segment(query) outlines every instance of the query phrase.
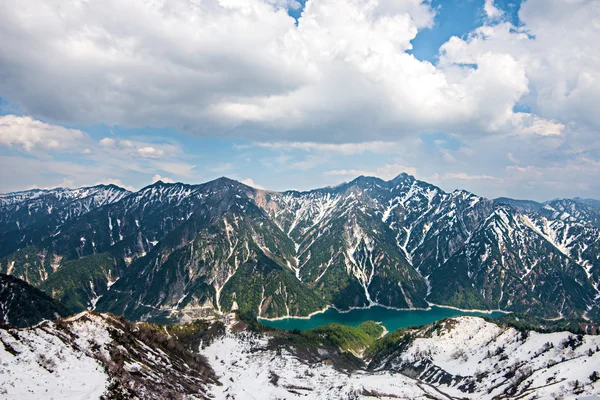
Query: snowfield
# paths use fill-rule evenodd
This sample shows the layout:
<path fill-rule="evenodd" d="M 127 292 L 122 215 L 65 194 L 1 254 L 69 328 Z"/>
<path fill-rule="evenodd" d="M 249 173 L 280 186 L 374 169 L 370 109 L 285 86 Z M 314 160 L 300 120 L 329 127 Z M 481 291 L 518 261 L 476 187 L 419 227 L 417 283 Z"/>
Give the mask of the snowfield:
<path fill-rule="evenodd" d="M 109 381 L 109 377 L 100 363 L 91 356 L 91 348 L 86 338 L 90 336 L 104 340 L 106 331 L 99 324 L 75 325 L 84 335 L 77 341 L 78 349 L 66 343 L 57 330 L 46 327 L 44 322 L 39 328 L 14 331 L 0 330 L 0 383 L 0 398 L 9 399 L 97 399 L 106 391 Z"/>
<path fill-rule="evenodd" d="M 43 322 L 35 327 L 22 329 L 0 329 L 0 399 L 58 399 L 77 400 L 100 399 L 104 394 L 110 398 L 133 399 L 154 399 L 158 400 L 178 398 L 191 399 L 206 399 L 206 384 L 214 381 L 212 370 L 199 359 L 191 356 L 165 337 L 145 328 L 128 323 L 108 314 L 97 314 L 84 312 L 58 322 Z"/>
<path fill-rule="evenodd" d="M 433 333 L 427 328 L 410 332 L 416 337 L 406 349 L 398 354 L 394 353 L 378 365 L 370 365 L 368 371 L 359 371 L 349 374 L 337 371 L 325 362 L 310 365 L 301 361 L 293 354 L 283 349 L 279 356 L 274 350 L 266 350 L 269 337 L 230 333 L 203 350 L 224 386 L 214 386 L 212 392 L 217 399 L 346 399 L 350 398 L 371 399 L 447 399 L 460 398 L 483 399 L 505 398 L 514 399 L 576 399 L 586 395 L 600 394 L 600 381 L 592 383 L 589 376 L 596 370 L 600 375 L 600 336 L 583 335 L 580 342 L 576 335 L 566 332 L 547 334 L 530 332 L 526 335 L 512 328 L 503 328 L 476 317 L 458 317 L 447 320 L 439 330 Z"/>
<path fill-rule="evenodd" d="M 268 346 L 270 336 L 232 329 L 236 322 L 229 323 L 225 333 L 199 352 L 205 356 L 217 377 L 218 383 L 211 372 L 193 373 L 202 363 L 192 364 L 179 353 L 159 347 L 160 340 L 149 341 L 136 334 L 141 326 L 128 324 L 110 315 L 84 312 L 59 322 L 44 322 L 35 327 L 23 329 L 0 329 L 0 399 L 99 399 L 104 393 L 121 394 L 123 398 L 160 399 L 177 394 L 186 399 L 382 399 L 573 399 L 600 394 L 600 380 L 592 382 L 594 372 L 600 373 L 600 336 L 576 335 L 566 332 L 546 334 L 519 331 L 490 323 L 478 317 L 458 317 L 396 335 L 394 343 L 365 361 L 365 369 L 348 373 L 336 369 L 327 357 L 323 361 L 310 363 L 300 359 L 293 348 L 282 348 L 278 351 Z M 114 370 L 117 352 L 124 361 L 122 369 Z M 319 348 L 317 353 L 326 356 L 327 349 Z"/>
<path fill-rule="evenodd" d="M 300 361 L 292 354 L 284 350 L 278 356 L 275 351 L 262 350 L 267 344 L 267 338 L 258 339 L 246 334 L 229 334 L 208 347 L 203 352 L 208 358 L 224 386 L 213 386 L 212 392 L 216 399 L 342 399 L 355 398 L 368 392 L 389 395 L 380 398 L 426 399 L 435 396 L 436 389 L 419 384 L 415 381 L 402 375 L 385 372 L 370 373 L 364 372 L 357 372 L 350 375 L 337 371 L 332 367 L 324 363 L 309 365 Z"/>

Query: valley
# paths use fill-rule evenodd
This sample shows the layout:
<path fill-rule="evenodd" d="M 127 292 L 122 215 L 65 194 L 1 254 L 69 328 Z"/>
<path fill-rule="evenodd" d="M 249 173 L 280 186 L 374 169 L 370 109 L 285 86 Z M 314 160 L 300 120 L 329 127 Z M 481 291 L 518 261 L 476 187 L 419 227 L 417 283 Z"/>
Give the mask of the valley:
<path fill-rule="evenodd" d="M 137 192 L 105 187 L 11 193 L 0 196 L 4 217 L 0 237 L 0 308 L 5 326 L 0 328 L 0 394 L 8 398 L 31 399 L 41 398 L 271 399 L 288 398 L 333 399 L 405 398 L 418 399 L 498 399 L 575 398 L 599 392 L 599 269 L 600 230 L 595 219 L 600 210 L 578 199 L 536 203 L 486 199 L 465 191 L 447 192 L 404 173 L 389 181 L 363 176 L 342 185 L 305 192 L 274 192 L 250 187 L 226 177 L 199 185 L 158 182 Z"/>
<path fill-rule="evenodd" d="M 132 320 L 174 322 L 238 310 L 266 319 L 306 316 L 330 306 L 342 311 L 378 305 L 398 309 L 426 309 L 432 304 L 462 309 L 499 310 L 549 319 L 561 318 L 597 320 L 600 278 L 600 231 L 597 220 L 600 210 L 582 200 L 566 199 L 523 205 L 509 199 L 490 200 L 460 189 L 450 193 L 404 173 L 389 181 L 363 176 L 341 185 L 302 192 L 276 192 L 253 188 L 225 177 L 199 185 L 159 182 L 132 193 L 114 186 L 10 193 L 0 196 L 0 273 L 9 274 L 39 288 L 75 312 L 87 309 L 112 312 Z"/>

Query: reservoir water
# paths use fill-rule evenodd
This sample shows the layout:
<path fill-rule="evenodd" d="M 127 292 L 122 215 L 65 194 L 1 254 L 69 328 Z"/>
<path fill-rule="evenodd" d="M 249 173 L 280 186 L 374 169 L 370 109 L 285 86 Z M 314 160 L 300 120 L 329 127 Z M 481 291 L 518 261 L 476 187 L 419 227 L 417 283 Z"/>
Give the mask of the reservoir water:
<path fill-rule="evenodd" d="M 270 327 L 288 330 L 298 329 L 303 330 L 313 329 L 331 323 L 335 323 L 353 326 L 359 325 L 363 322 L 369 320 L 379 322 L 390 332 L 403 328 L 428 324 L 448 317 L 465 315 L 476 316 L 486 316 L 490 318 L 497 318 L 505 314 L 498 312 L 487 313 L 475 312 L 469 312 L 449 308 L 437 307 L 432 307 L 428 310 L 395 310 L 377 306 L 365 309 L 354 309 L 348 312 L 340 312 L 334 309 L 329 309 L 322 313 L 316 314 L 307 319 L 299 318 L 286 318 L 278 320 L 268 320 L 260 319 L 261 323 Z"/>

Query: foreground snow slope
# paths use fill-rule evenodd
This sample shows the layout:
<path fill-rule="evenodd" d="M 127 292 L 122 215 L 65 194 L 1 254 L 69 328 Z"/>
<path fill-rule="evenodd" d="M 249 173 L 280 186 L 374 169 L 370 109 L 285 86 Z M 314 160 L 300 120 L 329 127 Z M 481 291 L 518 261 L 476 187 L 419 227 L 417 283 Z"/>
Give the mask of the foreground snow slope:
<path fill-rule="evenodd" d="M 0 399 L 98 399 L 102 398 L 153 399 L 375 399 L 556 399 L 572 399 L 600 393 L 600 381 L 595 381 L 596 374 L 600 374 L 600 336 L 576 335 L 565 332 L 547 334 L 524 332 L 490 323 L 478 317 L 456 317 L 417 329 L 409 329 L 390 333 L 365 351 L 363 361 L 321 342 L 310 342 L 309 348 L 302 348 L 302 341 L 290 340 L 295 333 L 259 334 L 243 330 L 243 324 L 234 321 L 214 335 L 211 343 L 203 342 L 201 334 L 196 341 L 185 340 L 180 332 L 191 332 L 189 327 L 172 327 L 132 324 L 111 315 L 85 312 L 69 318 L 24 329 L 0 329 Z M 215 323 L 206 323 L 204 329 L 211 330 Z"/>
<path fill-rule="evenodd" d="M 455 397 L 484 398 L 518 398 L 523 399 L 546 398 L 575 398 L 585 395 L 600 394 L 600 382 L 590 378 L 594 372 L 600 374 L 600 336 L 576 335 L 566 332 L 543 334 L 535 332 L 520 332 L 513 328 L 501 327 L 477 317 L 457 317 L 417 330 L 407 331 L 408 336 L 399 337 L 397 346 L 392 351 L 386 350 L 374 355 L 370 367 L 374 370 L 390 370 L 403 373 L 437 386 L 446 393 Z"/>
<path fill-rule="evenodd" d="M 205 354 L 224 386 L 213 386 L 212 391 L 216 399 L 331 399 L 372 398 L 369 394 L 383 398 L 403 398 L 416 399 L 449 398 L 436 393 L 436 389 L 427 385 L 423 385 L 401 374 L 383 371 L 374 373 L 360 371 L 350 374 L 337 371 L 327 361 L 311 364 L 303 362 L 287 350 L 282 350 L 280 354 L 275 351 L 266 349 L 268 337 L 257 337 L 243 333 L 241 334 L 229 334 L 204 350 Z"/>
<path fill-rule="evenodd" d="M 110 380 L 102 365 L 92 354 L 91 343 L 103 345 L 110 341 L 102 324 L 93 323 L 85 324 L 73 323 L 74 331 L 83 333 L 80 338 L 71 343 L 66 343 L 58 330 L 49 323 L 43 323 L 36 328 L 20 330 L 0 330 L 0 339 L 3 345 L 0 349 L 0 394 L 3 398 L 18 399 L 39 399 L 43 398 L 70 399 L 99 398 L 106 390 Z"/>
<path fill-rule="evenodd" d="M 84 312 L 66 319 L 55 322 L 44 322 L 32 328 L 20 329 L 0 329 L 0 399 L 99 399 L 103 394 L 107 398 L 145 399 L 206 399 L 206 383 L 215 382 L 211 369 L 198 354 L 188 352 L 176 342 L 143 326 L 134 325 L 110 315 Z"/>
<path fill-rule="evenodd" d="M 502 327 L 476 317 L 457 317 L 418 330 L 407 330 L 386 339 L 388 346 L 367 356 L 368 368 L 350 373 L 337 371 L 333 366 L 325 348 L 317 350 L 323 356 L 320 362 L 307 362 L 297 349 L 285 346 L 278 351 L 269 346 L 269 336 L 229 333 L 203 351 L 223 384 L 212 389 L 215 398 L 246 399 L 376 399 L 450 399 L 459 398 L 482 399 L 576 399 L 584 395 L 600 394 L 600 382 L 591 382 L 590 377 L 594 371 L 600 372 L 600 336 L 578 336 L 566 332 L 547 334 L 532 332 L 522 333 L 512 328 Z"/>
<path fill-rule="evenodd" d="M 109 378 L 102 365 L 91 355 L 86 354 L 86 349 L 79 349 L 66 345 L 58 336 L 40 329 L 19 332 L 17 339 L 6 331 L 0 331 L 0 339 L 3 345 L 0 349 L 0 397 L 8 399 L 90 399 L 99 398 L 106 390 L 109 382 Z"/>

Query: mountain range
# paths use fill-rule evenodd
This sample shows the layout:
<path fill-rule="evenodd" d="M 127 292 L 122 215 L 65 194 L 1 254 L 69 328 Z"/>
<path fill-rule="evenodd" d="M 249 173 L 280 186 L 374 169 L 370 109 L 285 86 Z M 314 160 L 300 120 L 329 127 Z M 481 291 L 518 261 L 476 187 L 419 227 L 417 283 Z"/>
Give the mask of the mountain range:
<path fill-rule="evenodd" d="M 16 276 L 48 294 L 73 312 L 88 309 L 111 312 L 133 320 L 180 321 L 217 312 L 236 310 L 265 318 L 304 316 L 331 306 L 344 310 L 375 305 L 397 308 L 426 308 L 433 304 L 469 309 L 497 309 L 546 318 L 579 318 L 600 320 L 600 207 L 597 201 L 586 199 L 557 199 L 542 203 L 501 198 L 493 201 L 463 190 L 449 192 L 405 174 L 388 181 L 362 176 L 338 186 L 305 191 L 277 192 L 253 188 L 225 177 L 199 185 L 157 182 L 134 193 L 113 185 L 71 189 L 36 190 L 0 195 L 0 273 Z"/>

